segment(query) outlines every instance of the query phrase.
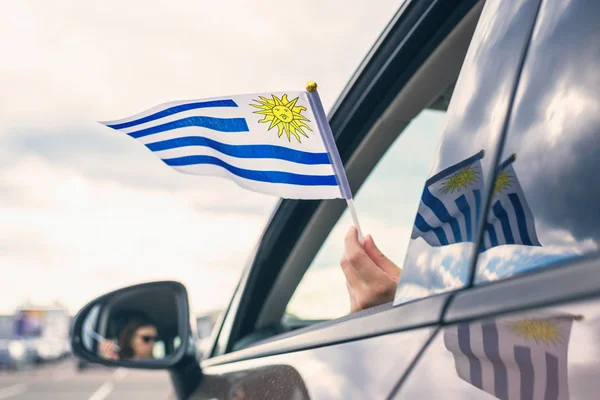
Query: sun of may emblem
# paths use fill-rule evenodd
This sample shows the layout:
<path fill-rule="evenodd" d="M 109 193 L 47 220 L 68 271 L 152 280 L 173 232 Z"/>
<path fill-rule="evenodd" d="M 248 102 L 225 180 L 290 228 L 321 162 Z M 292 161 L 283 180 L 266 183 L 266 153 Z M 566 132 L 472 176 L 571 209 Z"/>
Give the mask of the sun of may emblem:
<path fill-rule="evenodd" d="M 512 327 L 512 331 L 519 336 L 520 336 L 527 340 L 535 340 L 538 345 L 541 341 L 546 345 L 552 344 L 555 345 L 561 343 L 562 338 L 561 337 L 559 328 L 553 322 L 545 320 L 529 319 L 514 322 Z"/>
<path fill-rule="evenodd" d="M 280 98 L 273 94 L 271 99 L 261 96 L 259 100 L 252 100 L 259 104 L 250 104 L 250 105 L 261 110 L 253 113 L 264 115 L 264 118 L 258 121 L 260 123 L 270 123 L 268 131 L 277 126 L 278 130 L 278 137 L 280 137 L 285 133 L 290 142 L 292 134 L 300 144 L 301 142 L 301 135 L 307 138 L 309 137 L 304 130 L 313 131 L 304 121 L 310 122 L 307 118 L 302 115 L 302 111 L 307 111 L 305 107 L 296 105 L 299 98 L 288 100 L 287 94 L 285 94 Z"/>
<path fill-rule="evenodd" d="M 499 193 L 505 190 L 506 190 L 512 185 L 513 181 L 511 174 L 507 171 L 502 171 L 497 176 L 493 191 L 494 194 Z"/>
<path fill-rule="evenodd" d="M 452 193 L 455 191 L 460 191 L 462 187 L 466 188 L 470 185 L 472 185 L 477 182 L 478 178 L 478 173 L 476 168 L 472 167 L 467 167 L 462 169 L 458 172 L 451 176 L 445 181 L 442 184 L 442 191 L 444 194 L 448 193 Z"/>

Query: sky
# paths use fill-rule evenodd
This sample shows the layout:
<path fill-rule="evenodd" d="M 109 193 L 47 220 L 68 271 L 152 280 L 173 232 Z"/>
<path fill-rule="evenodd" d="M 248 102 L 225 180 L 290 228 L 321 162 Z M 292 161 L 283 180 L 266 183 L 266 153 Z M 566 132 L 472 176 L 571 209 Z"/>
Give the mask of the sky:
<path fill-rule="evenodd" d="M 24 300 L 43 305 L 59 301 L 73 313 L 95 297 L 115 288 L 152 280 L 175 279 L 187 285 L 193 310 L 198 313 L 220 307 L 227 301 L 278 199 L 245 191 L 227 180 L 183 175 L 169 169 L 141 145 L 95 122 L 118 119 L 164 102 L 244 93 L 302 89 L 308 80 L 317 80 L 325 108 L 329 110 L 376 39 L 403 0 L 379 0 L 376 7 L 361 1 L 302 1 L 291 6 L 288 2 L 108 1 L 95 3 L 59 0 L 51 2 L 0 2 L 0 89 L 0 269 L 0 313 L 12 313 Z"/>

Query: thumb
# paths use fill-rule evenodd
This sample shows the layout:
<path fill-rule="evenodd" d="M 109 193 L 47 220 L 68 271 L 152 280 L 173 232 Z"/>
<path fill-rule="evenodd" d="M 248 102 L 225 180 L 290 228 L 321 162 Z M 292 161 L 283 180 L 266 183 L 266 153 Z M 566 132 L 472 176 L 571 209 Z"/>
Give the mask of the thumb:
<path fill-rule="evenodd" d="M 377 266 L 393 279 L 396 281 L 399 281 L 401 272 L 401 269 L 397 266 L 383 254 L 375 244 L 373 239 L 371 235 L 368 235 L 365 239 L 364 245 L 364 249 L 366 253 L 373 261 Z"/>

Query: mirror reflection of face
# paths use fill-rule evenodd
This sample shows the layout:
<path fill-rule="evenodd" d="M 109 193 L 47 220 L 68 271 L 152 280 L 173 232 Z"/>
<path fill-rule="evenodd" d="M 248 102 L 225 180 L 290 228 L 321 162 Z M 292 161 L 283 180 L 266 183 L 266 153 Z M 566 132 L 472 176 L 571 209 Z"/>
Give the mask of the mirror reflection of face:
<path fill-rule="evenodd" d="M 158 337 L 158 333 L 155 326 L 142 326 L 137 328 L 133 335 L 131 339 L 131 347 L 133 351 L 133 359 L 147 359 L 152 358 L 153 349 Z"/>

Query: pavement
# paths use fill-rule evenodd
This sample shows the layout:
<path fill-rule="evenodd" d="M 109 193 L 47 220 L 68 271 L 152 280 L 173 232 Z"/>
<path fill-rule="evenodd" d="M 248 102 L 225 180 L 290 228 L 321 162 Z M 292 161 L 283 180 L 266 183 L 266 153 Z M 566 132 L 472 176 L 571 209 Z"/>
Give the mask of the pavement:
<path fill-rule="evenodd" d="M 94 365 L 80 371 L 76 370 L 76 360 L 68 359 L 60 362 L 27 368 L 21 371 L 0 371 L 0 400 L 8 399 L 13 400 L 31 400 L 35 399 L 56 400 L 133 400 L 141 399 L 150 400 L 159 400 L 174 399 L 170 378 L 166 371 L 152 371 L 117 368 L 117 369 Z"/>

